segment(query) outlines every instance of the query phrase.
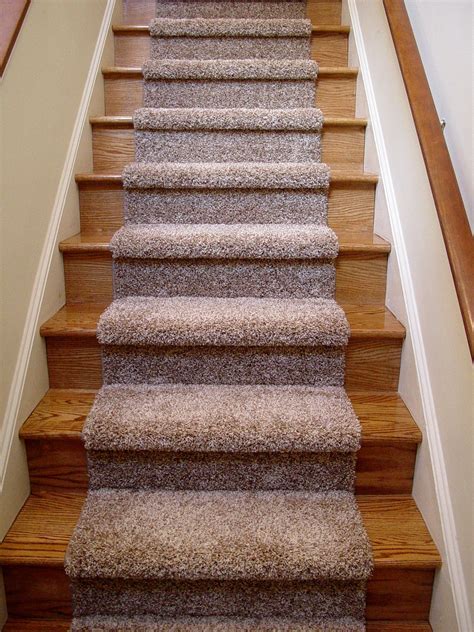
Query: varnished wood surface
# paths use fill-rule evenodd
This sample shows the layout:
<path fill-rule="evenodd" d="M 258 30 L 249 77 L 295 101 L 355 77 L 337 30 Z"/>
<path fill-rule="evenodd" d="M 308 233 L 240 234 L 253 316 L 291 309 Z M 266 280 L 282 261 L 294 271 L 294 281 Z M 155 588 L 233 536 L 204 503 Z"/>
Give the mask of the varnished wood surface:
<path fill-rule="evenodd" d="M 340 25 L 341 19 L 341 0 L 307 0 L 307 16 L 314 24 L 321 25 Z M 123 23 L 128 24 L 147 24 L 156 16 L 156 0 L 123 0 Z"/>
<path fill-rule="evenodd" d="M 398 394 L 394 392 L 360 391 L 349 391 L 348 393 L 356 413 L 361 421 L 364 444 L 374 445 L 381 441 L 393 444 L 418 444 L 421 440 L 421 433 L 407 408 Z M 44 439 L 66 439 L 79 440 L 84 421 L 89 412 L 96 394 L 96 390 L 69 389 L 50 389 L 30 415 L 22 427 L 20 434 L 21 438 L 36 441 Z"/>
<path fill-rule="evenodd" d="M 132 121 L 131 117 L 98 117 L 91 120 L 93 135 L 92 139 L 93 147 L 93 167 L 95 173 L 116 173 L 135 160 L 135 142 Z M 365 130 L 367 123 L 366 119 L 330 118 L 325 120 L 322 135 L 322 161 L 330 165 L 333 170 L 363 171 L 364 164 Z"/>
<path fill-rule="evenodd" d="M 69 630 L 70 620 L 63 621 L 59 620 L 9 619 L 3 629 L 6 632 L 66 632 Z M 367 632 L 429 632 L 433 629 L 427 622 L 399 622 L 375 621 L 367 623 Z"/>
<path fill-rule="evenodd" d="M 31 0 L 3 0 L 0 4 L 0 78 L 3 74 L 25 17 Z"/>
<path fill-rule="evenodd" d="M 329 225 L 336 231 L 340 230 L 373 233 L 374 202 L 377 177 L 360 174 L 350 174 L 339 171 L 340 178 L 337 173 L 333 175 L 329 191 L 328 210 L 328 217 Z M 121 176 L 108 174 L 80 174 L 75 177 L 79 185 L 79 191 L 81 222 L 81 228 L 84 233 L 99 230 L 113 232 L 123 225 L 123 192 Z"/>
<path fill-rule="evenodd" d="M 326 117 L 355 117 L 355 100 L 358 69 L 342 67 L 320 67 L 316 87 L 316 104 Z M 105 114 L 109 116 L 131 116 L 134 110 L 143 106 L 143 76 L 140 68 L 124 67 L 107 67 L 103 69 L 105 96 Z"/>
<path fill-rule="evenodd" d="M 342 306 L 346 314 L 351 330 L 351 339 L 369 339 L 373 337 L 385 339 L 403 339 L 405 335 L 405 329 L 401 324 L 385 306 L 375 305 L 367 305 L 347 304 Z M 91 337 L 95 338 L 97 322 L 99 317 L 107 306 L 103 304 L 78 304 L 63 307 L 51 318 L 43 324 L 40 331 L 43 337 Z"/>
<path fill-rule="evenodd" d="M 474 243 L 466 212 L 439 118 L 422 62 L 405 5 L 404 0 L 384 0 L 384 4 L 420 143 L 447 251 L 472 357 L 474 357 Z"/>
<path fill-rule="evenodd" d="M 311 42 L 311 58 L 317 61 L 321 66 L 347 66 L 348 52 L 348 41 L 349 27 L 337 25 L 324 25 L 322 26 L 313 26 Z M 122 25 L 113 25 L 114 38 L 115 66 L 128 66 L 133 67 L 142 66 L 144 62 L 150 58 L 150 42 L 149 27 L 145 25 Z"/>
<path fill-rule="evenodd" d="M 348 232 L 339 232 L 340 253 L 336 261 L 336 299 L 340 302 L 352 302 L 383 305 L 385 299 L 387 260 L 390 244 L 373 234 Z M 107 302 L 112 300 L 112 260 L 109 248 L 111 233 L 95 233 L 79 234 L 60 243 L 60 249 L 64 255 L 64 262 L 66 293 L 67 304 L 82 303 Z"/>

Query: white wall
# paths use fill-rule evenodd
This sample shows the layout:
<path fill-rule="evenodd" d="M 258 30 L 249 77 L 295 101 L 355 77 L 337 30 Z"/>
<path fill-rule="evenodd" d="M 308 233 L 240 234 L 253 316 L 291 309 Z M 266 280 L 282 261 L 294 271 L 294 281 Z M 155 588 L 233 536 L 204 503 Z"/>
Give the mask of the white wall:
<path fill-rule="evenodd" d="M 382 0 L 346 0 L 344 15 L 352 27 L 350 43 L 350 64 L 361 68 L 357 97 L 357 116 L 369 117 L 366 144 L 365 170 L 380 173 L 381 179 L 377 188 L 375 226 L 376 232 L 391 242 L 386 304 L 407 328 L 407 337 L 403 347 L 399 391 L 424 435 L 417 457 L 413 494 L 441 554 L 443 565 L 436 578 L 430 619 L 434 632 L 472 632 L 472 588 L 474 584 L 472 535 L 473 531 L 472 501 L 474 496 L 473 477 L 472 364 L 457 298 L 425 167 L 385 13 Z"/>
<path fill-rule="evenodd" d="M 0 167 L 0 304 L 0 356 L 2 360 L 2 377 L 0 395 L 0 540 L 3 537 L 29 493 L 29 478 L 23 446 L 18 437 L 19 428 L 48 388 L 48 374 L 44 343 L 39 334 L 39 326 L 65 303 L 62 259 L 58 250 L 58 241 L 79 232 L 79 204 L 74 172 L 92 170 L 92 149 L 89 116 L 104 114 L 103 83 L 99 65 L 113 63 L 113 46 L 110 22 L 115 0 L 35 0 L 31 4 L 0 84 L 0 130 L 1 138 Z M 0 579 L 0 628 L 6 615 Z M 118 1 L 114 19 L 118 22 L 122 3 Z"/>
<path fill-rule="evenodd" d="M 446 121 L 445 136 L 471 226 L 474 230 L 474 210 L 473 117 L 473 88 L 474 4 L 473 0 L 405 0 L 406 6 L 439 116 Z"/>

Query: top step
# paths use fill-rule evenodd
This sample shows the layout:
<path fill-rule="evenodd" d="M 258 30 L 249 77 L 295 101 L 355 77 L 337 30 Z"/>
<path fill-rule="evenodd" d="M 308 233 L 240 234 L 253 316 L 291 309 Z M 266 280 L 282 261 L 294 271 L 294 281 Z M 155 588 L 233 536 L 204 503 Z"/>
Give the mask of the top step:
<path fill-rule="evenodd" d="M 191 2 L 179 0 L 161 0 L 156 3 L 156 17 L 161 18 L 248 18 L 252 19 L 264 18 L 268 19 L 276 17 L 293 19 L 304 18 L 306 14 L 306 0 L 242 0 L 238 2 L 226 0 L 195 0 Z"/>
<path fill-rule="evenodd" d="M 289 3 L 284 0 L 268 1 L 264 3 L 270 14 L 269 17 L 291 18 L 295 17 L 299 18 L 308 17 L 313 23 L 323 25 L 329 24 L 334 25 L 341 24 L 341 0 L 316 0 L 298 1 L 299 15 L 290 15 L 288 10 L 294 11 L 295 7 L 287 7 Z M 123 22 L 127 24 L 146 24 L 156 17 L 156 0 L 132 0 L 124 3 L 123 16 Z M 192 17 L 179 15 L 174 11 L 173 3 L 168 1 L 160 3 L 161 9 L 159 17 Z M 228 3 L 217 1 L 211 4 L 217 5 L 230 4 L 235 6 L 236 2 Z M 164 15 L 162 11 L 168 11 L 168 15 Z M 239 17 L 234 12 L 232 17 Z M 208 3 L 200 2 L 201 6 Z"/>

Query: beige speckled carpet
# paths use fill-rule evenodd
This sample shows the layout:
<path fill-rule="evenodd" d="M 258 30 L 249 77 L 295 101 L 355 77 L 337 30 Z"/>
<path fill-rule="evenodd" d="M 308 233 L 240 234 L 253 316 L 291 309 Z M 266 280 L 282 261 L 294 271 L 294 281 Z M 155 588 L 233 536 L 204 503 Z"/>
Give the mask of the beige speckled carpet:
<path fill-rule="evenodd" d="M 103 384 L 85 425 L 83 436 L 88 457 L 90 491 L 66 555 L 66 570 L 72 581 L 74 608 L 73 631 L 134 632 L 363 632 L 366 585 L 372 569 L 370 546 L 354 496 L 356 454 L 360 444 L 360 425 L 344 389 L 344 358 L 350 332 L 344 312 L 335 301 L 335 259 L 338 253 L 337 236 L 326 226 L 330 169 L 321 162 L 322 113 L 314 107 L 317 64 L 309 60 L 311 27 L 302 0 L 161 0 L 150 27 L 152 59 L 144 63 L 144 107 L 134 113 L 136 161 L 124 169 L 125 225 L 113 238 L 114 301 L 101 317 L 97 334 L 103 349 Z"/>

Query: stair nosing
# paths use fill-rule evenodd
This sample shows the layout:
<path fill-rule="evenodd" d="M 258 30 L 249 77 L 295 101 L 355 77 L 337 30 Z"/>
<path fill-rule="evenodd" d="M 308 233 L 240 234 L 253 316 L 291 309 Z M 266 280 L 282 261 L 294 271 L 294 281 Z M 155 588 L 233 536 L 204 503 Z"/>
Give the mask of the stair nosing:
<path fill-rule="evenodd" d="M 344 35 L 348 35 L 350 32 L 350 27 L 345 25 L 311 25 L 312 34 L 325 33 L 331 33 Z M 141 24 L 143 25 L 123 24 L 115 24 L 111 26 L 114 33 L 150 33 L 150 29 L 149 25 Z"/>
<path fill-rule="evenodd" d="M 359 69 L 355 67 L 337 66 L 320 66 L 318 70 L 318 78 L 322 76 L 343 77 L 358 77 Z M 116 76 L 134 76 L 144 80 L 142 69 L 139 67 L 113 66 L 104 66 L 102 69 L 102 74 L 109 77 Z M 173 81 L 173 79 L 165 79 L 168 81 Z M 310 81 L 310 79 L 304 79 L 304 81 Z"/>
<path fill-rule="evenodd" d="M 41 326 L 40 331 L 41 336 L 48 338 L 79 338 L 83 337 L 96 338 L 97 332 L 97 323 L 101 313 L 105 310 L 110 303 L 88 303 L 90 304 L 67 305 L 60 309 L 53 317 L 48 320 Z M 391 329 L 369 329 L 365 330 L 361 328 L 353 327 L 351 329 L 350 339 L 357 340 L 377 339 L 384 340 L 403 340 L 405 336 L 405 329 L 393 315 L 385 306 L 358 304 L 341 304 L 341 306 L 345 310 L 355 308 L 365 310 L 375 309 L 379 310 L 383 307 L 385 317 L 388 313 L 393 318 L 397 326 L 392 325 Z M 60 313 L 67 313 L 68 309 L 72 314 L 75 310 L 78 315 L 81 313 L 88 315 L 89 323 L 80 325 L 75 324 L 68 327 L 58 326 L 56 319 Z"/>
<path fill-rule="evenodd" d="M 92 126 L 109 128 L 129 126 L 133 130 L 133 116 L 100 116 L 90 117 L 89 121 Z M 368 119 L 364 118 L 346 117 L 325 117 L 323 124 L 323 133 L 325 127 L 349 127 L 366 128 L 368 124 Z M 281 132 L 285 132 L 285 130 L 276 130 Z M 221 130 L 225 132 L 230 130 Z"/>
<path fill-rule="evenodd" d="M 360 183 L 367 184 L 378 184 L 379 175 L 366 172 L 360 173 L 356 171 L 352 172 L 348 171 L 333 170 L 330 177 L 331 179 L 330 185 L 335 184 L 340 184 L 351 183 L 356 184 Z M 115 183 L 122 184 L 123 180 L 122 174 L 112 173 L 97 173 L 92 172 L 88 173 L 77 173 L 74 180 L 79 184 L 91 182 L 104 183 Z M 182 165 L 186 163 L 166 163 L 169 164 L 177 164 Z"/>
<path fill-rule="evenodd" d="M 81 237 L 81 232 L 59 243 L 59 251 L 66 254 L 92 254 L 105 253 L 111 255 L 110 244 L 111 239 L 114 233 L 106 234 L 103 235 L 104 239 L 100 242 L 94 241 L 87 241 L 87 235 L 84 240 L 72 241 Z M 391 246 L 389 242 L 384 241 L 384 243 L 375 244 L 361 241 L 353 246 L 350 242 L 344 244 L 344 235 L 339 242 L 339 256 L 343 255 L 362 254 L 378 254 L 381 256 L 388 256 L 391 250 Z M 210 257 L 183 257 L 187 259 L 201 259 Z M 244 259 L 249 259 L 253 257 L 241 257 Z"/>

